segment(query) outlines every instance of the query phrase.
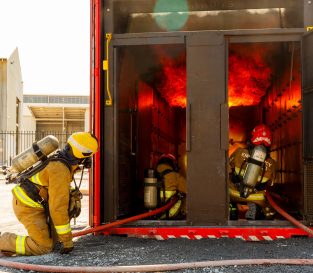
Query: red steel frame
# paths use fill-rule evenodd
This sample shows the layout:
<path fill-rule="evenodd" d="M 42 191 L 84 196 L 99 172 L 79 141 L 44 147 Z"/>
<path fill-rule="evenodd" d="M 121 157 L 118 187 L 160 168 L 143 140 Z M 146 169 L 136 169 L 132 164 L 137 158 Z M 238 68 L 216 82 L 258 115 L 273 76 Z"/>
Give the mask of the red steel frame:
<path fill-rule="evenodd" d="M 309 236 L 306 232 L 298 228 L 288 227 L 236 227 L 232 226 L 226 227 L 191 227 L 118 227 L 102 233 L 107 234 L 118 234 L 146 238 L 154 238 L 162 240 L 173 238 L 199 239 L 204 238 L 238 238 L 251 241 L 267 240 L 271 240 L 289 238 L 300 236 Z M 101 140 L 101 125 L 100 127 L 101 116 L 100 112 L 101 106 L 101 83 L 100 79 L 101 57 L 101 0 L 91 0 L 91 47 L 92 45 L 92 36 L 94 37 L 95 49 L 94 67 L 91 66 L 91 99 L 90 105 L 94 112 L 94 134 Z M 92 223 L 93 227 L 101 225 L 100 220 L 100 167 L 101 159 L 99 151 L 95 156 L 94 165 L 93 188 L 93 208 Z M 94 80 L 94 86 L 92 83 Z"/>
<path fill-rule="evenodd" d="M 304 231 L 298 228 L 288 227 L 238 227 L 223 227 L 121 227 L 110 230 L 104 234 L 110 235 L 108 234 L 128 235 L 129 237 L 150 238 L 161 240 L 165 240 L 174 238 L 197 239 L 202 239 L 207 238 L 211 239 L 228 238 L 235 238 L 250 241 L 261 241 L 265 240 L 270 241 L 278 239 L 286 239 L 294 237 L 308 237 L 308 234 Z"/>
<path fill-rule="evenodd" d="M 94 68 L 91 61 L 91 98 L 94 98 L 89 103 L 94 103 L 94 107 L 89 108 L 94 110 L 94 133 L 98 138 L 100 142 L 101 138 L 101 129 L 100 122 L 101 118 L 100 114 L 101 104 L 100 76 L 101 58 L 101 22 L 100 18 L 101 10 L 101 0 L 91 0 L 91 50 L 94 42 L 94 51 L 95 56 L 94 61 Z M 101 160 L 100 156 L 100 152 L 95 154 L 94 161 L 93 189 L 93 205 L 92 226 L 100 226 L 100 164 Z M 95 81 L 93 86 L 92 81 Z M 94 37 L 94 41 L 93 41 L 92 37 Z M 101 141 L 99 144 L 101 145 Z M 92 56 L 92 50 L 91 53 Z"/>

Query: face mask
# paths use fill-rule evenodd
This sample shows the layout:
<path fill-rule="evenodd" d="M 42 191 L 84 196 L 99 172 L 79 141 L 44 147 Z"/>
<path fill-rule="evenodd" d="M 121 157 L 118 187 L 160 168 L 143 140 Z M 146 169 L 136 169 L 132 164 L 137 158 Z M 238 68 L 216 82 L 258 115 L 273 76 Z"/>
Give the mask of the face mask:
<path fill-rule="evenodd" d="M 69 164 L 73 165 L 77 165 L 81 164 L 82 160 L 83 159 L 79 159 L 75 157 L 74 156 L 72 153 L 71 148 L 67 145 L 59 152 L 59 156 L 65 159 Z"/>
<path fill-rule="evenodd" d="M 84 158 L 81 163 L 84 167 L 85 168 L 90 169 L 92 165 L 92 158 L 90 157 L 86 157 L 88 158 Z"/>

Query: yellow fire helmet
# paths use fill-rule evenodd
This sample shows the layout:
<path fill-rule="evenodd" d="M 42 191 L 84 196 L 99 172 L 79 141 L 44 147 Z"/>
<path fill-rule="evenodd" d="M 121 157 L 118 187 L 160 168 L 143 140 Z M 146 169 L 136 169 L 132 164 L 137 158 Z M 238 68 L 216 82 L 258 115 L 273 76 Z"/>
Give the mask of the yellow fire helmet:
<path fill-rule="evenodd" d="M 72 150 L 73 154 L 76 158 L 84 158 L 89 157 L 96 153 L 98 149 L 98 141 L 96 137 L 92 134 L 88 132 L 77 132 L 73 134 L 68 138 L 67 142 L 70 146 Z"/>

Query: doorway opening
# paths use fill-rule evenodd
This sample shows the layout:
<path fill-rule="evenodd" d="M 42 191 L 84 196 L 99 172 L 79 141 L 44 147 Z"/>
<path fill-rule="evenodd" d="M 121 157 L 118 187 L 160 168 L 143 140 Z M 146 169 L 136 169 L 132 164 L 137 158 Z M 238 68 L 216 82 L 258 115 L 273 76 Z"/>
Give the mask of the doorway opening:
<path fill-rule="evenodd" d="M 275 176 L 271 178 L 273 185 L 269 187 L 271 192 L 280 197 L 280 204 L 293 216 L 301 220 L 303 211 L 303 194 L 302 131 L 302 113 L 301 76 L 301 61 L 300 42 L 276 42 L 274 43 L 234 43 L 229 45 L 228 66 L 228 94 L 229 116 L 229 155 L 233 154 L 239 148 L 245 148 L 251 151 L 255 146 L 251 145 L 251 133 L 254 127 L 260 124 L 265 124 L 270 129 L 272 136 L 272 143 L 269 149 L 269 156 L 276 161 Z M 246 217 L 247 205 L 240 197 L 236 198 L 230 194 L 231 206 L 235 206 L 235 215 L 230 214 L 230 219 L 241 219 Z M 262 211 L 255 218 L 262 220 L 267 219 L 264 214 L 265 205 L 256 206 Z M 234 190 L 240 191 L 238 187 L 231 189 L 234 185 L 230 183 L 230 193 Z M 277 213 L 269 219 L 281 219 Z M 259 176 L 264 175 L 260 172 Z"/>

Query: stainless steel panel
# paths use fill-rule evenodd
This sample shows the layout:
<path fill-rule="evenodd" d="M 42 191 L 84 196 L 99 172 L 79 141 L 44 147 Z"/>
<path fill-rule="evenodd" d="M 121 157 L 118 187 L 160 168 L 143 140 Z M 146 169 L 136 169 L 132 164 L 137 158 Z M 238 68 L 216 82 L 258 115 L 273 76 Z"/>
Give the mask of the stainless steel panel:
<path fill-rule="evenodd" d="M 313 2 L 310 0 L 303 0 L 304 4 L 304 27 L 309 27 L 307 26 L 313 27 Z"/>
<path fill-rule="evenodd" d="M 225 45 L 224 36 L 217 32 L 212 33 L 192 33 L 187 36 L 187 98 L 188 102 L 191 106 L 189 136 L 190 134 L 190 145 L 188 153 L 187 180 L 187 189 L 188 193 L 187 206 L 187 221 L 193 225 L 198 225 L 221 224 L 226 223 L 227 217 L 227 210 L 226 165 L 226 151 L 220 148 L 221 134 L 221 129 L 225 130 L 225 126 L 221 127 L 221 104 L 225 104 Z"/>

